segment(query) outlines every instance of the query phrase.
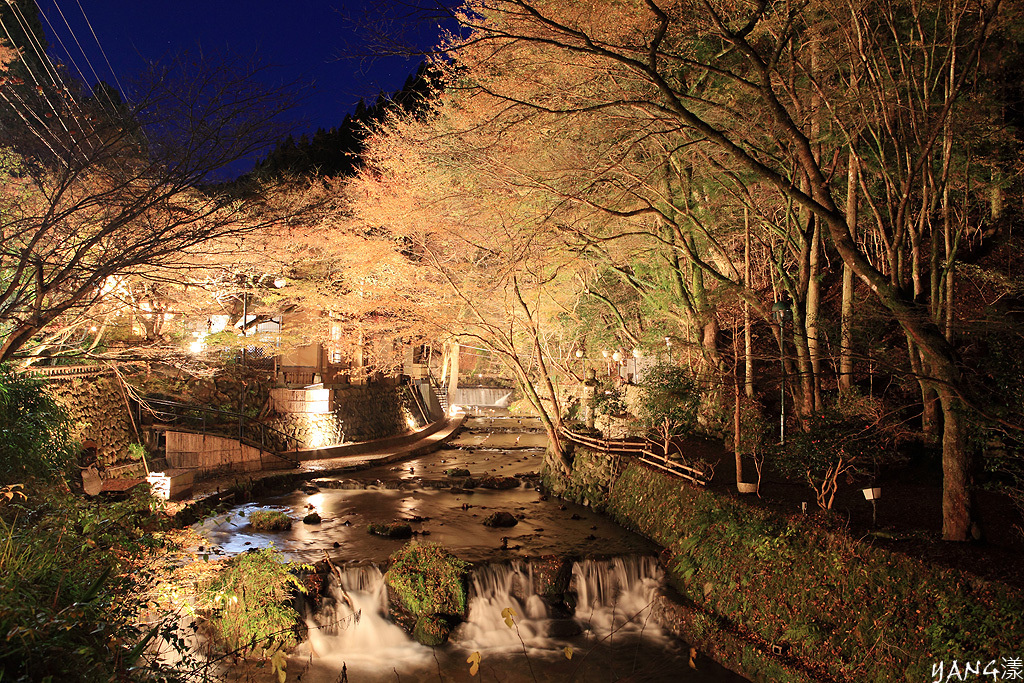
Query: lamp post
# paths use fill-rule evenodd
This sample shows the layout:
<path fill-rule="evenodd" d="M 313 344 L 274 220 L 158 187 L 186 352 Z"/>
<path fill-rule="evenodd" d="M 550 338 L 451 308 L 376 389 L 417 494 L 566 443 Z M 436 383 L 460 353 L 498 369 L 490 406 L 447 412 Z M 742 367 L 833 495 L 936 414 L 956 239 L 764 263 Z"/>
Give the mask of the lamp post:
<path fill-rule="evenodd" d="M 785 410 L 786 376 L 784 343 L 785 325 L 793 319 L 791 300 L 788 293 L 783 291 L 778 302 L 773 304 L 772 309 L 773 318 L 779 325 L 779 340 L 781 375 L 780 404 L 780 444 L 785 445 Z"/>

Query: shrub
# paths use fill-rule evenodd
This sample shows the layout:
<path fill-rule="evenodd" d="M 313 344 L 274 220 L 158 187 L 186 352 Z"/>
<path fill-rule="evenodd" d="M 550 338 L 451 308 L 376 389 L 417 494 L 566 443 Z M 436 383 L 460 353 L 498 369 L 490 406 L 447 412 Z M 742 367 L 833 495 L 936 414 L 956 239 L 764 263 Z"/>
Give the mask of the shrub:
<path fill-rule="evenodd" d="M 250 525 L 255 529 L 261 531 L 280 531 L 289 530 L 292 525 L 292 521 L 288 515 L 281 511 L 269 510 L 254 510 L 249 515 Z"/>
<path fill-rule="evenodd" d="M 388 587 L 408 611 L 414 615 L 437 614 L 464 615 L 466 608 L 466 591 L 465 580 L 468 563 L 452 555 L 448 550 L 437 544 L 411 542 L 392 555 L 385 579 Z"/>
<path fill-rule="evenodd" d="M 68 418 L 65 412 L 45 390 L 43 382 L 17 372 L 7 366 L 0 366 L 0 486 L 33 479 L 52 480 L 67 474 L 74 455 L 74 445 L 69 434 Z"/>
<path fill-rule="evenodd" d="M 671 442 L 674 437 L 693 432 L 696 427 L 701 396 L 694 382 L 685 369 L 668 364 L 660 363 L 647 371 L 641 384 L 636 411 L 639 419 L 652 438 L 661 442 L 666 456 L 670 454 Z"/>
<path fill-rule="evenodd" d="M 206 603 L 212 606 L 210 622 L 215 641 L 224 651 L 245 654 L 258 652 L 265 655 L 294 646 L 298 641 L 299 615 L 291 605 L 291 590 L 306 591 L 301 581 L 291 573 L 274 548 L 270 547 L 263 550 L 248 552 L 229 560 L 226 567 L 205 591 Z"/>
<path fill-rule="evenodd" d="M 0 520 L 0 634 L 0 672 L 4 681 L 52 680 L 57 681 L 128 680 L 127 668 L 135 663 L 127 650 L 142 637 L 137 615 L 145 608 L 143 590 L 160 568 L 149 553 L 163 544 L 155 530 L 164 517 L 153 512 L 154 498 L 138 490 L 126 501 L 97 503 L 64 492 L 33 492 L 26 499 L 16 498 L 2 508 Z"/>
<path fill-rule="evenodd" d="M 880 412 L 878 404 L 870 399 L 851 392 L 838 400 L 822 413 L 811 418 L 807 430 L 792 434 L 784 446 L 778 446 L 776 454 L 780 469 L 790 476 L 806 479 L 814 491 L 819 508 L 830 509 L 842 476 L 860 471 L 869 471 L 876 475 L 880 464 L 896 461 L 898 457 L 892 447 L 893 438 L 879 426 Z"/>

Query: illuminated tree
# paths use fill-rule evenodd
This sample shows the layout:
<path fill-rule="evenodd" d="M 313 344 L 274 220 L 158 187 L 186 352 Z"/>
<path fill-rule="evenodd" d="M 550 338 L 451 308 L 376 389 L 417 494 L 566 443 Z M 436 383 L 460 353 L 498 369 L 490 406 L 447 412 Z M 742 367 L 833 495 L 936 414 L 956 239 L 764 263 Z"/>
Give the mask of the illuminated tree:
<path fill-rule="evenodd" d="M 701 349 L 710 368 L 716 367 L 718 315 L 725 295 L 741 299 L 764 316 L 766 307 L 739 269 L 745 244 L 754 246 L 773 271 L 760 275 L 794 296 L 794 317 L 790 339 L 780 339 L 800 376 L 800 409 L 805 419 L 820 405 L 823 344 L 821 305 L 826 256 L 837 257 L 907 336 L 911 372 L 920 378 L 923 396 L 936 395 L 942 413 L 944 538 L 964 541 L 970 533 L 970 454 L 964 436 L 965 386 L 944 319 L 957 234 L 930 229 L 938 220 L 949 223 L 953 125 L 980 126 L 957 106 L 976 71 L 999 4 L 948 0 L 926 8 L 912 3 L 848 3 L 840 0 L 804 6 L 721 3 L 663 6 L 653 0 L 635 4 L 502 0 L 465 3 L 461 17 L 464 31 L 448 45 L 449 71 L 445 100 L 435 110 L 428 132 L 410 136 L 434 156 L 429 169 L 442 169 L 452 188 L 433 195 L 434 227 L 442 226 L 454 195 L 462 196 L 457 225 L 479 201 L 506 202 L 506 213 L 526 217 L 540 235 L 561 234 L 563 246 L 604 265 L 631 285 L 648 307 L 702 330 Z M 419 186 L 436 182 L 426 170 L 413 179 Z M 744 235 L 748 215 L 755 233 L 750 241 Z M 870 233 L 851 231 L 870 222 Z"/>
<path fill-rule="evenodd" d="M 116 108 L 78 99 L 68 90 L 39 88 L 40 99 L 62 97 L 49 113 L 44 102 L 29 102 L 15 96 L 16 83 L 1 85 L 16 116 L 3 118 L 8 143 L 0 156 L 3 190 L 0 194 L 0 361 L 25 353 L 33 338 L 56 320 L 72 318 L 90 308 L 115 287 L 119 278 L 146 276 L 156 268 L 181 270 L 213 241 L 234 238 L 284 220 L 264 199 L 272 188 L 252 183 L 214 184 L 230 165 L 254 155 L 279 131 L 276 118 L 287 105 L 285 89 L 269 90 L 258 84 L 259 71 L 248 65 L 235 63 L 197 65 L 184 57 L 162 67 L 154 66 L 131 95 L 130 102 Z"/>

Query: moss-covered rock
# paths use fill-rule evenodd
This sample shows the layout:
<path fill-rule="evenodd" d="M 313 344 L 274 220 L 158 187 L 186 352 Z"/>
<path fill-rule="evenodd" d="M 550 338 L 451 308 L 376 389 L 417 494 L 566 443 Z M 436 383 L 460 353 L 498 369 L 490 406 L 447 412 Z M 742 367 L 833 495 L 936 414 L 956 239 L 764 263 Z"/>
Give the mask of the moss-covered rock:
<path fill-rule="evenodd" d="M 451 630 L 451 625 L 446 617 L 436 614 L 418 616 L 412 634 L 415 640 L 425 646 L 434 647 L 443 645 L 448 641 Z"/>
<path fill-rule="evenodd" d="M 439 614 L 461 617 L 465 615 L 467 606 L 467 595 L 466 580 L 468 564 L 438 544 L 411 542 L 391 556 L 389 566 L 384 577 L 390 592 L 404 609 L 414 615 Z"/>
<path fill-rule="evenodd" d="M 283 512 L 274 510 L 254 510 L 249 515 L 249 520 L 250 524 L 255 530 L 262 531 L 282 531 L 289 530 L 292 525 L 292 521 L 288 515 Z"/>

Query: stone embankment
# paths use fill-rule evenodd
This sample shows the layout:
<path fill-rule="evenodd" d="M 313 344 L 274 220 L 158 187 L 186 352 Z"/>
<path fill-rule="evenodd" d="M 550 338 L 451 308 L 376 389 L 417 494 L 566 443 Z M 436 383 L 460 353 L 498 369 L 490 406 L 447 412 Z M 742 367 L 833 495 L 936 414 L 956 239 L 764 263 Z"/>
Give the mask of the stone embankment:
<path fill-rule="evenodd" d="M 72 438 L 81 443 L 92 442 L 96 444 L 98 460 L 109 471 L 130 470 L 129 474 L 134 475 L 136 470 L 142 471 L 142 461 L 132 459 L 128 446 L 137 440 L 122 390 L 116 377 L 102 375 L 98 376 L 53 378 L 47 382 L 47 390 L 68 413 L 70 418 Z"/>

